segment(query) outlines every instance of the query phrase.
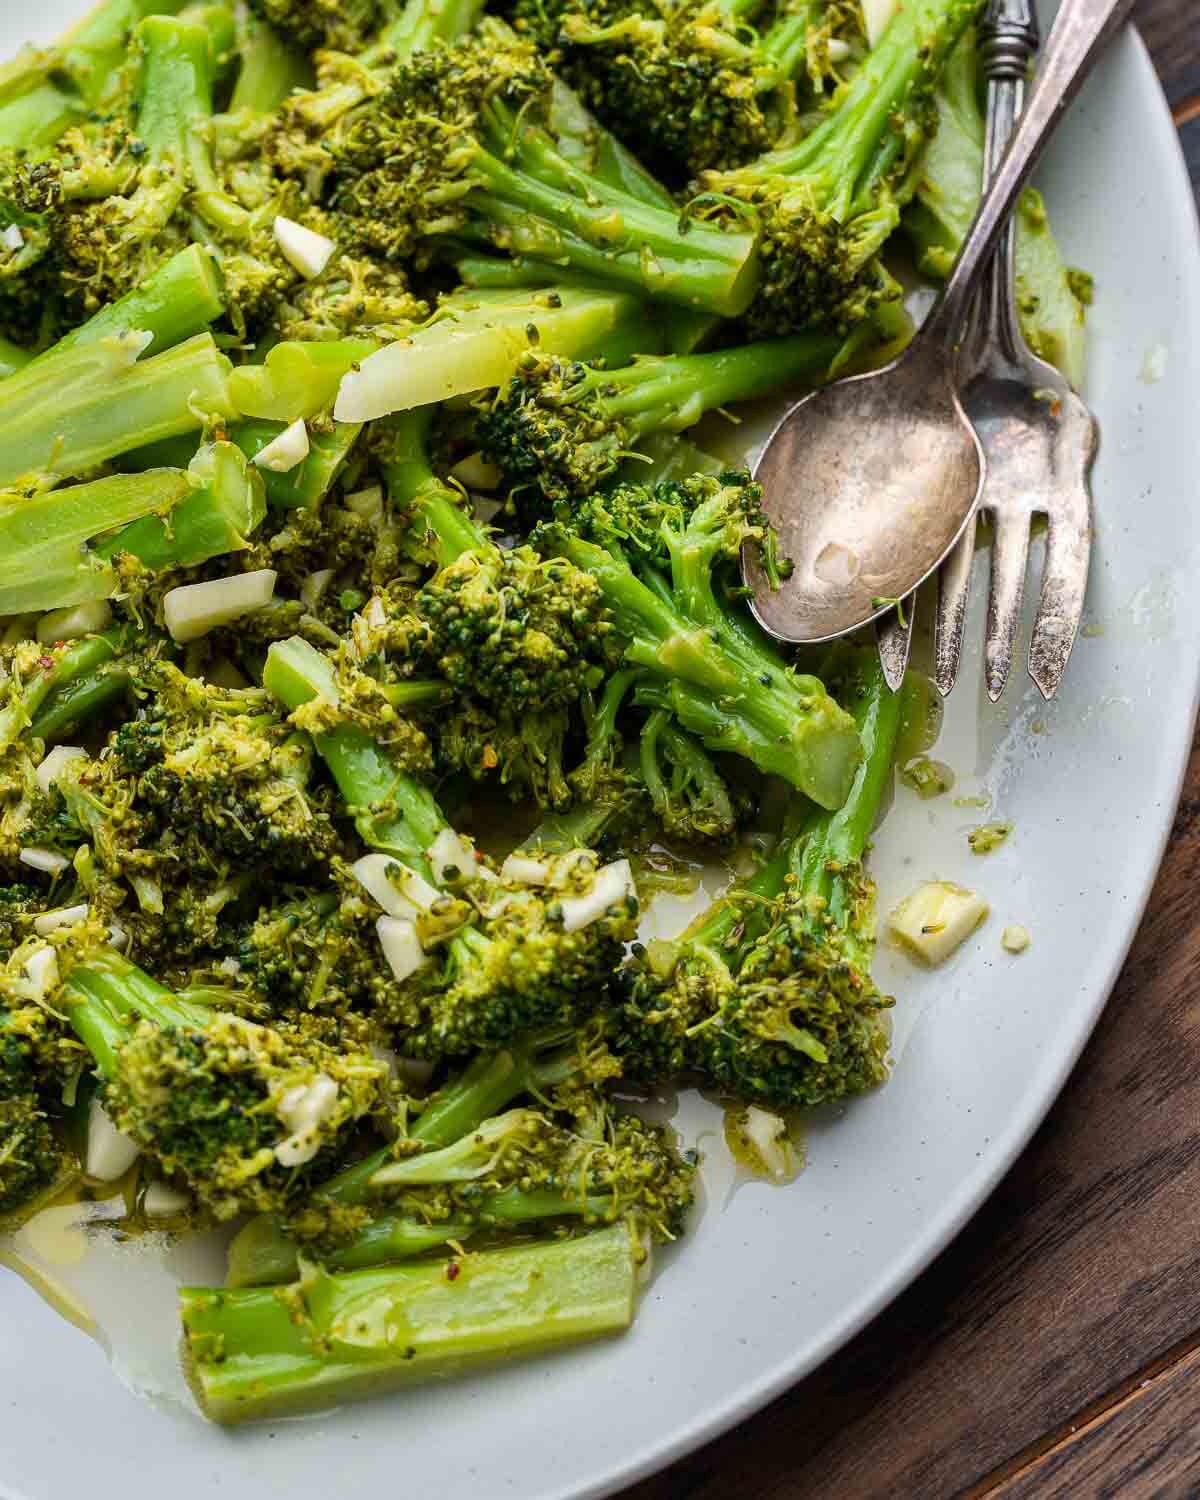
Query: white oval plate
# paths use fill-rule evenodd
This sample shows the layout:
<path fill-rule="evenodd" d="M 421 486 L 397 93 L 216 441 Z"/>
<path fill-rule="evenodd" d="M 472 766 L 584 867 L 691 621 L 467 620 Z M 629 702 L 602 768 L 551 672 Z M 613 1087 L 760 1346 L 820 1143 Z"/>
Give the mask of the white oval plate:
<path fill-rule="evenodd" d="M 985 891 L 995 913 L 976 941 L 938 975 L 919 975 L 894 953 L 881 955 L 881 979 L 897 992 L 895 1077 L 884 1090 L 811 1130 L 809 1167 L 791 1188 L 729 1184 L 718 1141 L 709 1156 L 706 1213 L 654 1282 L 632 1333 L 617 1342 L 300 1422 L 230 1433 L 204 1424 L 186 1402 L 162 1396 L 160 1374 L 125 1358 L 125 1381 L 161 1392 L 149 1402 L 112 1375 L 101 1349 L 52 1313 L 12 1274 L 0 1278 L 0 1491 L 37 1500 L 88 1490 L 142 1500 L 216 1493 L 237 1500 L 269 1493 L 307 1500 L 353 1491 L 555 1500 L 608 1494 L 735 1424 L 834 1352 L 918 1274 L 962 1226 L 1019 1153 L 1065 1080 L 1106 999 L 1134 933 L 1165 844 L 1194 723 L 1200 622 L 1194 586 L 1200 560 L 1196 477 L 1200 472 L 1200 272 L 1193 201 L 1163 98 L 1141 43 L 1126 35 L 1068 119 L 1042 179 L 1066 251 L 1096 275 L 1090 394 L 1105 432 L 1096 480 L 1098 523 L 1087 636 L 1079 641 L 1060 700 L 1046 708 L 1021 674 L 998 710 L 983 702 L 976 654 L 966 662 L 939 753 L 960 772 L 960 791 L 985 790 L 1016 831 L 1001 851 L 982 859 L 966 852 L 965 830 L 989 815 L 900 791 L 874 862 L 885 907 L 925 876 L 956 877 Z M 37 11 L 7 4 L 0 15 L 0 54 L 9 54 L 31 29 L 50 36 L 73 12 L 72 0 L 48 0 Z M 170 1302 L 129 1270 L 126 1319 L 154 1321 L 163 1348 L 175 1340 Z M 1018 959 L 1000 951 L 999 930 L 1009 920 L 1028 925 L 1034 945 Z M 690 1139 L 716 1122 L 703 1104 L 686 1101 L 675 1121 Z"/>

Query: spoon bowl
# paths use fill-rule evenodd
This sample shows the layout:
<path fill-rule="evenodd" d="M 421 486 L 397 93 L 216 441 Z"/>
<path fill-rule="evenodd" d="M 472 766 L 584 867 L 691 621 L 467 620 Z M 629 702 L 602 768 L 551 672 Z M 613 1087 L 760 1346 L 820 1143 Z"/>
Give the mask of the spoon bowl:
<path fill-rule="evenodd" d="M 774 431 L 754 472 L 763 489 L 763 508 L 778 533 L 781 555 L 792 561 L 791 575 L 771 590 L 752 547 L 743 556 L 744 577 L 753 591 L 751 607 L 760 624 L 780 640 L 816 644 L 847 634 L 888 610 L 938 567 L 972 517 L 984 476 L 983 450 L 958 398 L 952 368 L 941 350 L 922 340 L 886 368 L 820 389 L 788 411 Z"/>

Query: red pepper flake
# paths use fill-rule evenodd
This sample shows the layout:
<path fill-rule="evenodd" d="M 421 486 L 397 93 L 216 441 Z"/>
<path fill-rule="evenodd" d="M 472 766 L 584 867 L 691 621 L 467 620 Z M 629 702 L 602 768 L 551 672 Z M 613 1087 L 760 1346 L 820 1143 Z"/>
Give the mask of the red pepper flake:
<path fill-rule="evenodd" d="M 460 1274 L 461 1270 L 460 1262 L 452 1261 L 446 1265 L 446 1276 L 447 1280 L 452 1282 L 456 1280 Z"/>

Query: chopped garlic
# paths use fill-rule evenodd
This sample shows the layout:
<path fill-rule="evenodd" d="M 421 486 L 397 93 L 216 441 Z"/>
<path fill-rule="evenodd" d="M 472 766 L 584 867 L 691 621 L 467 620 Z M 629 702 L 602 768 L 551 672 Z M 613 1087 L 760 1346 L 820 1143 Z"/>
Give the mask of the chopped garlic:
<path fill-rule="evenodd" d="M 502 481 L 502 475 L 500 469 L 480 452 L 474 452 L 458 462 L 451 470 L 451 476 L 469 489 L 489 491 L 498 489 Z"/>
<path fill-rule="evenodd" d="M 14 253 L 19 252 L 24 245 L 24 236 L 20 227 L 15 224 L 8 224 L 0 235 L 0 244 L 5 249 Z"/>
<path fill-rule="evenodd" d="M 320 1147 L 320 1128 L 333 1114 L 336 1108 L 339 1090 L 336 1082 L 323 1073 L 318 1073 L 311 1083 L 290 1088 L 276 1103 L 276 1115 L 292 1133 L 275 1147 L 275 1156 L 280 1165 L 288 1168 L 304 1165 L 315 1157 Z"/>
<path fill-rule="evenodd" d="M 303 419 L 296 419 L 255 455 L 252 461 L 256 466 L 278 473 L 290 472 L 309 456 L 310 446 L 306 424 Z"/>
<path fill-rule="evenodd" d="M 334 576 L 334 569 L 328 568 L 314 571 L 305 577 L 299 588 L 299 597 L 309 611 L 315 611 Z"/>
<path fill-rule="evenodd" d="M 589 925 L 599 919 L 614 906 L 630 898 L 636 899 L 636 889 L 628 860 L 621 860 L 597 870 L 591 889 L 583 896 L 564 898 L 561 902 L 564 931 L 573 932 Z"/>
<path fill-rule="evenodd" d="M 827 54 L 830 61 L 834 63 L 846 60 L 851 54 L 852 50 L 848 43 L 840 38 L 834 37 L 827 42 Z"/>
<path fill-rule="evenodd" d="M 58 874 L 69 866 L 70 862 L 66 857 L 55 851 L 37 847 L 24 847 L 19 850 L 18 857 L 19 861 L 29 867 L 40 872 L 50 874 Z"/>
<path fill-rule="evenodd" d="M 515 852 L 507 857 L 501 867 L 500 874 L 501 880 L 508 884 L 528 886 L 544 886 L 550 873 L 550 866 L 548 862 Z"/>
<path fill-rule="evenodd" d="M 94 1098 L 89 1109 L 85 1158 L 85 1171 L 87 1176 L 102 1182 L 113 1182 L 124 1176 L 137 1159 L 140 1153 L 136 1143 L 116 1128 L 100 1102 Z"/>
<path fill-rule="evenodd" d="M 35 770 L 35 777 L 42 791 L 47 792 L 71 765 L 81 760 L 85 761 L 89 758 L 87 753 L 82 747 L 66 745 L 58 745 L 49 750 Z"/>
<path fill-rule="evenodd" d="M 889 926 L 895 939 L 913 955 L 934 967 L 947 960 L 989 915 L 989 905 L 976 893 L 950 882 L 932 881 L 923 884 L 895 908 L 888 918 Z"/>
<path fill-rule="evenodd" d="M 384 915 L 377 919 L 376 930 L 384 955 L 395 978 L 402 983 L 428 961 L 420 943 L 415 926 L 411 920 Z"/>
<path fill-rule="evenodd" d="M 779 1181 L 786 1181 L 796 1174 L 801 1159 L 791 1138 L 787 1121 L 778 1115 L 755 1105 L 731 1113 L 726 1119 L 726 1139 L 736 1159 L 757 1175 Z"/>
<path fill-rule="evenodd" d="M 55 950 L 49 945 L 44 945 L 33 952 L 23 963 L 23 971 L 36 993 L 34 998 L 43 999 L 57 987 L 60 981 L 60 973 Z"/>
<path fill-rule="evenodd" d="M 112 611 L 106 600 L 96 600 L 66 608 L 50 611 L 42 616 L 36 627 L 36 638 L 40 643 L 45 644 L 75 639 L 102 631 L 112 622 Z"/>
<path fill-rule="evenodd" d="M 306 279 L 312 279 L 322 274 L 336 249 L 336 242 L 284 216 L 276 216 L 273 225 L 274 236 L 284 258 Z"/>
<path fill-rule="evenodd" d="M 345 496 L 344 505 L 350 511 L 373 524 L 377 524 L 383 518 L 383 492 L 381 486 L 373 485 Z"/>
<path fill-rule="evenodd" d="M 45 936 L 60 928 L 75 925 L 87 919 L 89 908 L 86 903 L 40 913 L 33 921 L 34 931 L 40 936 Z"/>
<path fill-rule="evenodd" d="M 871 48 L 876 47 L 900 5 L 900 0 L 862 0 L 862 11 L 868 43 Z"/>
<path fill-rule="evenodd" d="M 164 621 L 173 639 L 180 643 L 186 643 L 199 638 L 216 628 L 266 606 L 273 598 L 277 573 L 270 569 L 263 569 L 204 582 L 181 586 L 168 591 L 163 600 Z"/>
<path fill-rule="evenodd" d="M 436 876 L 440 876 L 445 871 L 449 870 L 464 878 L 473 878 L 480 868 L 473 846 L 450 828 L 443 828 L 425 853 Z"/>
<path fill-rule="evenodd" d="M 144 1216 L 159 1219 L 177 1217 L 188 1212 L 194 1202 L 191 1194 L 177 1188 L 160 1178 L 154 1178 L 144 1192 L 141 1205 Z"/>
<path fill-rule="evenodd" d="M 391 917 L 412 920 L 420 908 L 402 892 L 403 877 L 411 874 L 392 857 L 381 853 L 372 853 L 362 857 L 350 866 L 350 873 L 384 911 Z M 397 880 L 392 879 L 392 871 L 396 872 Z"/>
<path fill-rule="evenodd" d="M 1008 953 L 1017 954 L 1022 953 L 1030 946 L 1031 936 L 1028 930 L 1022 924 L 1009 924 L 1003 930 L 1001 936 L 1001 945 Z"/>
<path fill-rule="evenodd" d="M 109 941 L 111 946 L 118 951 L 123 951 L 129 942 L 129 936 L 126 930 L 118 924 L 114 923 L 109 927 Z"/>

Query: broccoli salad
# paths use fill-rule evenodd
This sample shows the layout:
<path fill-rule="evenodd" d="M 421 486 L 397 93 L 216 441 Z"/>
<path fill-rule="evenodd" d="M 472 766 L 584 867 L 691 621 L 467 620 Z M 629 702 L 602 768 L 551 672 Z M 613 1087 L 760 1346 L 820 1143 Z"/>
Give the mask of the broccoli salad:
<path fill-rule="evenodd" d="M 728 1104 L 730 1147 L 768 1178 L 794 1176 L 796 1120 L 886 1082 L 890 999 L 872 980 L 875 890 L 864 864 L 922 683 L 888 690 L 871 639 L 784 651 L 753 623 L 739 575 L 747 549 L 776 584 L 789 571 L 748 470 L 713 457 L 705 434 L 741 403 L 815 385 L 890 358 L 912 333 L 904 287 L 946 276 L 978 201 L 984 132 L 971 0 L 227 0 L 103 0 L 56 43 L 9 62 L 0 90 L 0 1230 L 12 1234 L 50 1206 L 123 1193 L 122 1233 L 226 1234 L 225 1284 L 179 1289 L 186 1373 L 203 1414 L 222 1424 L 287 1415 L 629 1328 L 655 1256 L 692 1223 L 698 1156 L 640 1104 L 662 1087 L 695 1083 Z M 1073 378 L 1082 368 L 1087 279 L 1062 263 L 1041 198 L 1028 192 L 1018 218 L 1019 307 L 1029 342 Z M 984 908 L 950 886 L 905 910 L 900 937 L 934 960 L 975 927 Z M 638 940 L 656 896 L 689 890 L 715 865 L 722 893 L 676 937 Z"/>

